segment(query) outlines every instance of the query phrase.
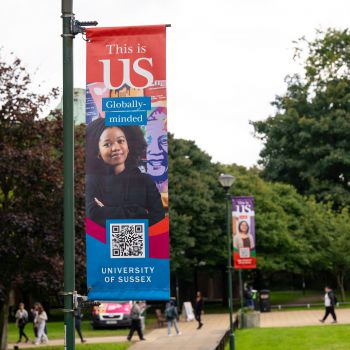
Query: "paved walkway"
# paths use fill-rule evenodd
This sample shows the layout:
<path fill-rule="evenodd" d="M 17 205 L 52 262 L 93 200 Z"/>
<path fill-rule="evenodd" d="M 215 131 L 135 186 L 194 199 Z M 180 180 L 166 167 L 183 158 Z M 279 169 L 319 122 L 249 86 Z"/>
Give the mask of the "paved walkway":
<path fill-rule="evenodd" d="M 154 330 L 146 335 L 145 337 L 147 341 L 141 342 L 138 341 L 128 349 L 133 350 L 156 350 L 160 349 L 173 350 L 214 350 L 217 345 L 225 334 L 228 328 L 229 320 L 228 314 L 216 314 L 214 315 L 203 315 L 202 320 L 204 326 L 199 330 L 196 329 L 198 324 L 196 321 L 188 322 L 179 322 L 178 325 L 182 334 L 178 336 L 173 334 L 175 334 L 174 327 L 172 330 L 173 337 L 167 337 L 167 327 L 159 328 Z"/>
<path fill-rule="evenodd" d="M 165 327 L 149 331 L 145 336 L 146 342 L 139 341 L 136 332 L 132 341 L 133 345 L 128 349 L 133 350 L 156 350 L 160 349 L 175 350 L 213 350 L 218 343 L 222 338 L 228 328 L 228 314 L 205 315 L 203 317 L 203 329 L 197 330 L 197 322 L 179 322 L 178 326 L 183 335 L 167 337 L 167 328 Z M 316 325 L 325 326 L 318 321 L 324 316 L 324 310 L 305 310 L 301 311 L 276 311 L 268 313 L 261 313 L 261 328 L 274 327 L 296 327 Z M 96 343 L 114 343 L 127 341 L 125 336 L 107 337 L 95 337 L 87 338 L 87 344 Z M 350 324 L 350 309 L 336 309 L 336 312 L 339 324 Z M 36 347 L 40 349 L 41 345 L 26 344 L 22 343 L 19 346 L 20 350 L 23 349 Z M 63 340 L 50 340 L 49 345 L 51 346 L 64 344 Z M 330 315 L 324 324 L 329 324 L 332 320 Z M 15 344 L 9 344 L 9 349 L 13 349 Z M 77 338 L 76 344 L 81 343 Z M 175 329 L 172 329 L 173 334 Z"/>
<path fill-rule="evenodd" d="M 260 324 L 262 328 L 271 327 L 295 327 L 315 325 L 322 325 L 331 323 L 332 319 L 331 315 L 329 315 L 325 323 L 323 324 L 318 321 L 323 318 L 324 314 L 324 310 L 303 310 L 301 311 L 278 311 L 266 313 L 261 313 Z M 336 309 L 337 320 L 339 324 L 350 324 L 350 309 Z"/>

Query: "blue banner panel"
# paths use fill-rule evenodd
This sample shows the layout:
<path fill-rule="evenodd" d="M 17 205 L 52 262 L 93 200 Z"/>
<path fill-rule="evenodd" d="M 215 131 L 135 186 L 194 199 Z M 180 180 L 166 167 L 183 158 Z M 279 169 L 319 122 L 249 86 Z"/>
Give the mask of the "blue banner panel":
<path fill-rule="evenodd" d="M 87 255 L 95 258 L 86 260 L 88 264 L 87 268 L 89 272 L 87 282 L 89 290 L 89 299 L 98 300 L 136 300 L 140 299 L 151 300 L 161 300 L 169 298 L 169 289 L 164 285 L 164 281 L 168 279 L 169 267 L 169 259 L 161 259 L 149 258 L 148 224 L 147 220 L 137 219 L 133 220 L 108 220 L 106 227 L 106 243 L 100 240 L 87 235 Z"/>
<path fill-rule="evenodd" d="M 120 112 L 125 111 L 146 111 L 151 109 L 151 97 L 120 97 L 118 98 L 102 98 L 102 111 L 118 111 Z"/>
<path fill-rule="evenodd" d="M 108 126 L 131 125 L 146 125 L 147 123 L 147 113 L 146 111 L 136 112 L 132 111 L 130 112 L 106 112 L 105 115 L 105 125 Z"/>

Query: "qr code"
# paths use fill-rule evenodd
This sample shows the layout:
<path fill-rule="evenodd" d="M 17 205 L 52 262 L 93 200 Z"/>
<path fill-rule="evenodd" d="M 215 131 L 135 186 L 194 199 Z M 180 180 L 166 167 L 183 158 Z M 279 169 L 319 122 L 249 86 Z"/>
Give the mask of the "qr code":
<path fill-rule="evenodd" d="M 246 248 L 248 247 L 244 248 L 240 248 L 239 251 L 239 257 L 242 258 L 249 258 L 250 256 L 250 248 Z"/>
<path fill-rule="evenodd" d="M 110 225 L 110 246 L 111 258 L 145 258 L 145 223 L 114 223 Z"/>

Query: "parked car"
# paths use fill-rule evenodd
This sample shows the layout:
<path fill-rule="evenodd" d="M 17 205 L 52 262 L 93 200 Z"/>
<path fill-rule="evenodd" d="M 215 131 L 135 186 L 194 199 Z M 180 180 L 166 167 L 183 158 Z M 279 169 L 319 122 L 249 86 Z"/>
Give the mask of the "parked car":
<path fill-rule="evenodd" d="M 92 327 L 95 329 L 99 328 L 116 327 L 129 327 L 131 324 L 130 313 L 132 305 L 132 301 L 111 301 L 107 302 L 103 302 L 98 306 L 94 306 L 92 310 Z"/>

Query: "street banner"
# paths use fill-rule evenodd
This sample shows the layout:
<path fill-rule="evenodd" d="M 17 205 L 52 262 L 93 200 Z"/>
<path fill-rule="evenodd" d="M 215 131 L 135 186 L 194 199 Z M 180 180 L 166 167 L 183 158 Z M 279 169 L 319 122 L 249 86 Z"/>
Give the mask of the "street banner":
<path fill-rule="evenodd" d="M 86 201 L 86 240 L 88 300 L 170 300 L 168 189 L 168 154 L 167 131 L 166 82 L 166 27 L 158 26 L 99 28 L 86 29 L 87 47 L 86 118 L 86 165 L 85 169 Z"/>
<path fill-rule="evenodd" d="M 233 242 L 234 252 L 233 250 L 234 269 L 252 269 L 256 268 L 255 224 L 254 197 L 232 197 L 232 222 Z"/>

